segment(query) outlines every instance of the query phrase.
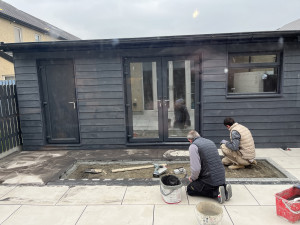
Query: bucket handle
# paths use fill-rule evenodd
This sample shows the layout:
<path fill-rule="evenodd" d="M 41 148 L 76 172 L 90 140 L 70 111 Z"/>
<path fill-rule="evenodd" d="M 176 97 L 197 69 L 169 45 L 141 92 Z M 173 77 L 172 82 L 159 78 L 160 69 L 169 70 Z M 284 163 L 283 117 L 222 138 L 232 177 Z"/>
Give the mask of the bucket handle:
<path fill-rule="evenodd" d="M 292 213 L 296 214 L 300 214 L 300 209 L 299 211 L 295 211 L 291 209 L 289 205 L 284 201 L 282 201 L 285 205 Z"/>

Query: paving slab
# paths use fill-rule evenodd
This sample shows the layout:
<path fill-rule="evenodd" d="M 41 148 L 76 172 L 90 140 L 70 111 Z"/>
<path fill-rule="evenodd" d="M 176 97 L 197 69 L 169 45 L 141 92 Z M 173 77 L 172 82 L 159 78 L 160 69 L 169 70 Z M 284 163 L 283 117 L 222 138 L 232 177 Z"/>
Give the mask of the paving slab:
<path fill-rule="evenodd" d="M 20 207 L 22 206 L 20 205 L 0 205 L 0 224 L 1 224 L 7 219 Z"/>
<path fill-rule="evenodd" d="M 122 204 L 166 204 L 163 199 L 160 190 L 160 186 L 156 185 L 154 186 L 133 186 L 127 187 L 126 193 L 123 201 Z M 184 187 L 182 187 L 181 190 L 181 202 L 177 204 L 188 204 L 186 193 Z"/>
<path fill-rule="evenodd" d="M 11 191 L 15 188 L 17 187 L 15 186 L 0 186 L 0 197 L 4 196 L 6 194 Z"/>
<path fill-rule="evenodd" d="M 272 157 L 272 161 L 273 160 L 280 166 L 285 169 L 296 169 L 296 168 L 300 169 L 300 157 L 296 156 L 297 157 Z"/>
<path fill-rule="evenodd" d="M 153 211 L 154 205 L 125 205 L 127 206 L 121 205 L 100 205 L 98 206 L 87 206 L 87 207 L 82 215 L 76 225 L 88 225 L 92 224 L 103 225 L 116 225 L 118 224 L 123 225 L 127 224 L 134 225 L 153 225 Z"/>
<path fill-rule="evenodd" d="M 71 187 L 68 191 L 60 200 L 57 204 L 58 205 L 78 205 L 99 204 L 117 204 L 121 205 L 122 200 L 124 196 L 126 190 L 126 186 L 106 186 L 100 185 L 102 186 L 95 185 L 97 186 L 79 186 Z"/>
<path fill-rule="evenodd" d="M 299 180 L 300 180 L 300 168 L 298 169 L 286 169 L 288 172 L 294 176 Z"/>
<path fill-rule="evenodd" d="M 40 224 L 47 225 L 74 225 L 84 210 L 85 206 L 35 206 L 23 205 L 10 217 L 1 225 L 42 225 Z"/>
<path fill-rule="evenodd" d="M 293 186 L 291 185 L 245 185 L 246 187 L 258 202 L 261 205 L 276 205 L 275 194 L 280 192 Z"/>
<path fill-rule="evenodd" d="M 231 199 L 228 201 L 226 201 L 222 204 L 225 205 L 258 205 L 258 203 L 252 195 L 244 185 L 231 185 L 232 187 L 232 191 L 233 195 Z M 190 204 L 196 205 L 198 202 L 203 201 L 210 201 L 217 202 L 217 200 L 215 199 L 197 196 L 188 196 L 189 205 Z"/>
<path fill-rule="evenodd" d="M 257 148 L 255 149 L 256 155 L 256 157 L 283 157 L 288 156 L 284 150 L 280 148 Z"/>
<path fill-rule="evenodd" d="M 291 157 L 296 156 L 300 156 L 300 148 L 290 148 L 290 151 L 285 151 L 285 153 L 289 156 L 293 156 Z"/>
<path fill-rule="evenodd" d="M 275 225 L 288 225 L 292 224 L 282 217 L 277 216 L 276 211 L 276 206 L 226 206 L 226 208 L 232 220 L 234 225 L 268 225 L 266 224 Z M 300 220 L 298 222 L 293 224 L 300 224 Z"/>
<path fill-rule="evenodd" d="M 1 197 L 0 200 L 0 204 L 20 204 L 41 205 L 55 205 L 58 201 L 66 192 L 69 188 L 70 187 L 64 186 L 19 186 L 14 189 Z"/>

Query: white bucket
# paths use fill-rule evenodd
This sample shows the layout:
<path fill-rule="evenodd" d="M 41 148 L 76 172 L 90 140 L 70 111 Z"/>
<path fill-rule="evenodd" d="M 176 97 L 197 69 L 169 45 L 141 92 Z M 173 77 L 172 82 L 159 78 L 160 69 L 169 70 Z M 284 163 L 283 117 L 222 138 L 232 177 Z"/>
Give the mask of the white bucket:
<path fill-rule="evenodd" d="M 165 175 L 161 177 L 160 182 L 160 189 L 162 197 L 165 202 L 169 204 L 175 204 L 181 202 L 181 192 L 182 182 L 176 176 L 172 175 Z"/>
<path fill-rule="evenodd" d="M 223 216 L 223 211 L 222 207 L 218 204 L 213 202 L 201 202 L 196 205 L 195 210 L 196 219 L 197 219 L 199 225 L 215 225 L 220 224 L 221 221 Z"/>

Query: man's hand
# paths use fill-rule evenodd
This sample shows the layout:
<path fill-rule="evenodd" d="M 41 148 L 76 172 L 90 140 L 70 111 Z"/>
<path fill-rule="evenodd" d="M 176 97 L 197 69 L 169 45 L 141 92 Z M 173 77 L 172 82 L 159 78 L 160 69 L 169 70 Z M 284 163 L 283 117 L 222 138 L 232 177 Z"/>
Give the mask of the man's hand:
<path fill-rule="evenodd" d="M 188 178 L 190 182 L 193 182 L 193 179 L 192 181 L 191 176 L 188 177 Z"/>
<path fill-rule="evenodd" d="M 219 143 L 221 144 L 225 144 L 229 141 L 223 140 Z"/>

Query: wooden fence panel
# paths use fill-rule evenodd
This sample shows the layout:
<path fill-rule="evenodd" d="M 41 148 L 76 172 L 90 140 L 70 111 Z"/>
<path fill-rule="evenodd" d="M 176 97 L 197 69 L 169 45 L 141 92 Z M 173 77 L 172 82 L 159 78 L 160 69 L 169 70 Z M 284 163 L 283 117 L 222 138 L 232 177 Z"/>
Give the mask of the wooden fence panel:
<path fill-rule="evenodd" d="M 1 144 L 0 150 L 0 154 L 7 151 L 22 144 L 22 140 L 21 133 L 19 115 L 18 110 L 17 99 L 16 86 L 14 81 L 0 81 L 0 146 Z"/>

